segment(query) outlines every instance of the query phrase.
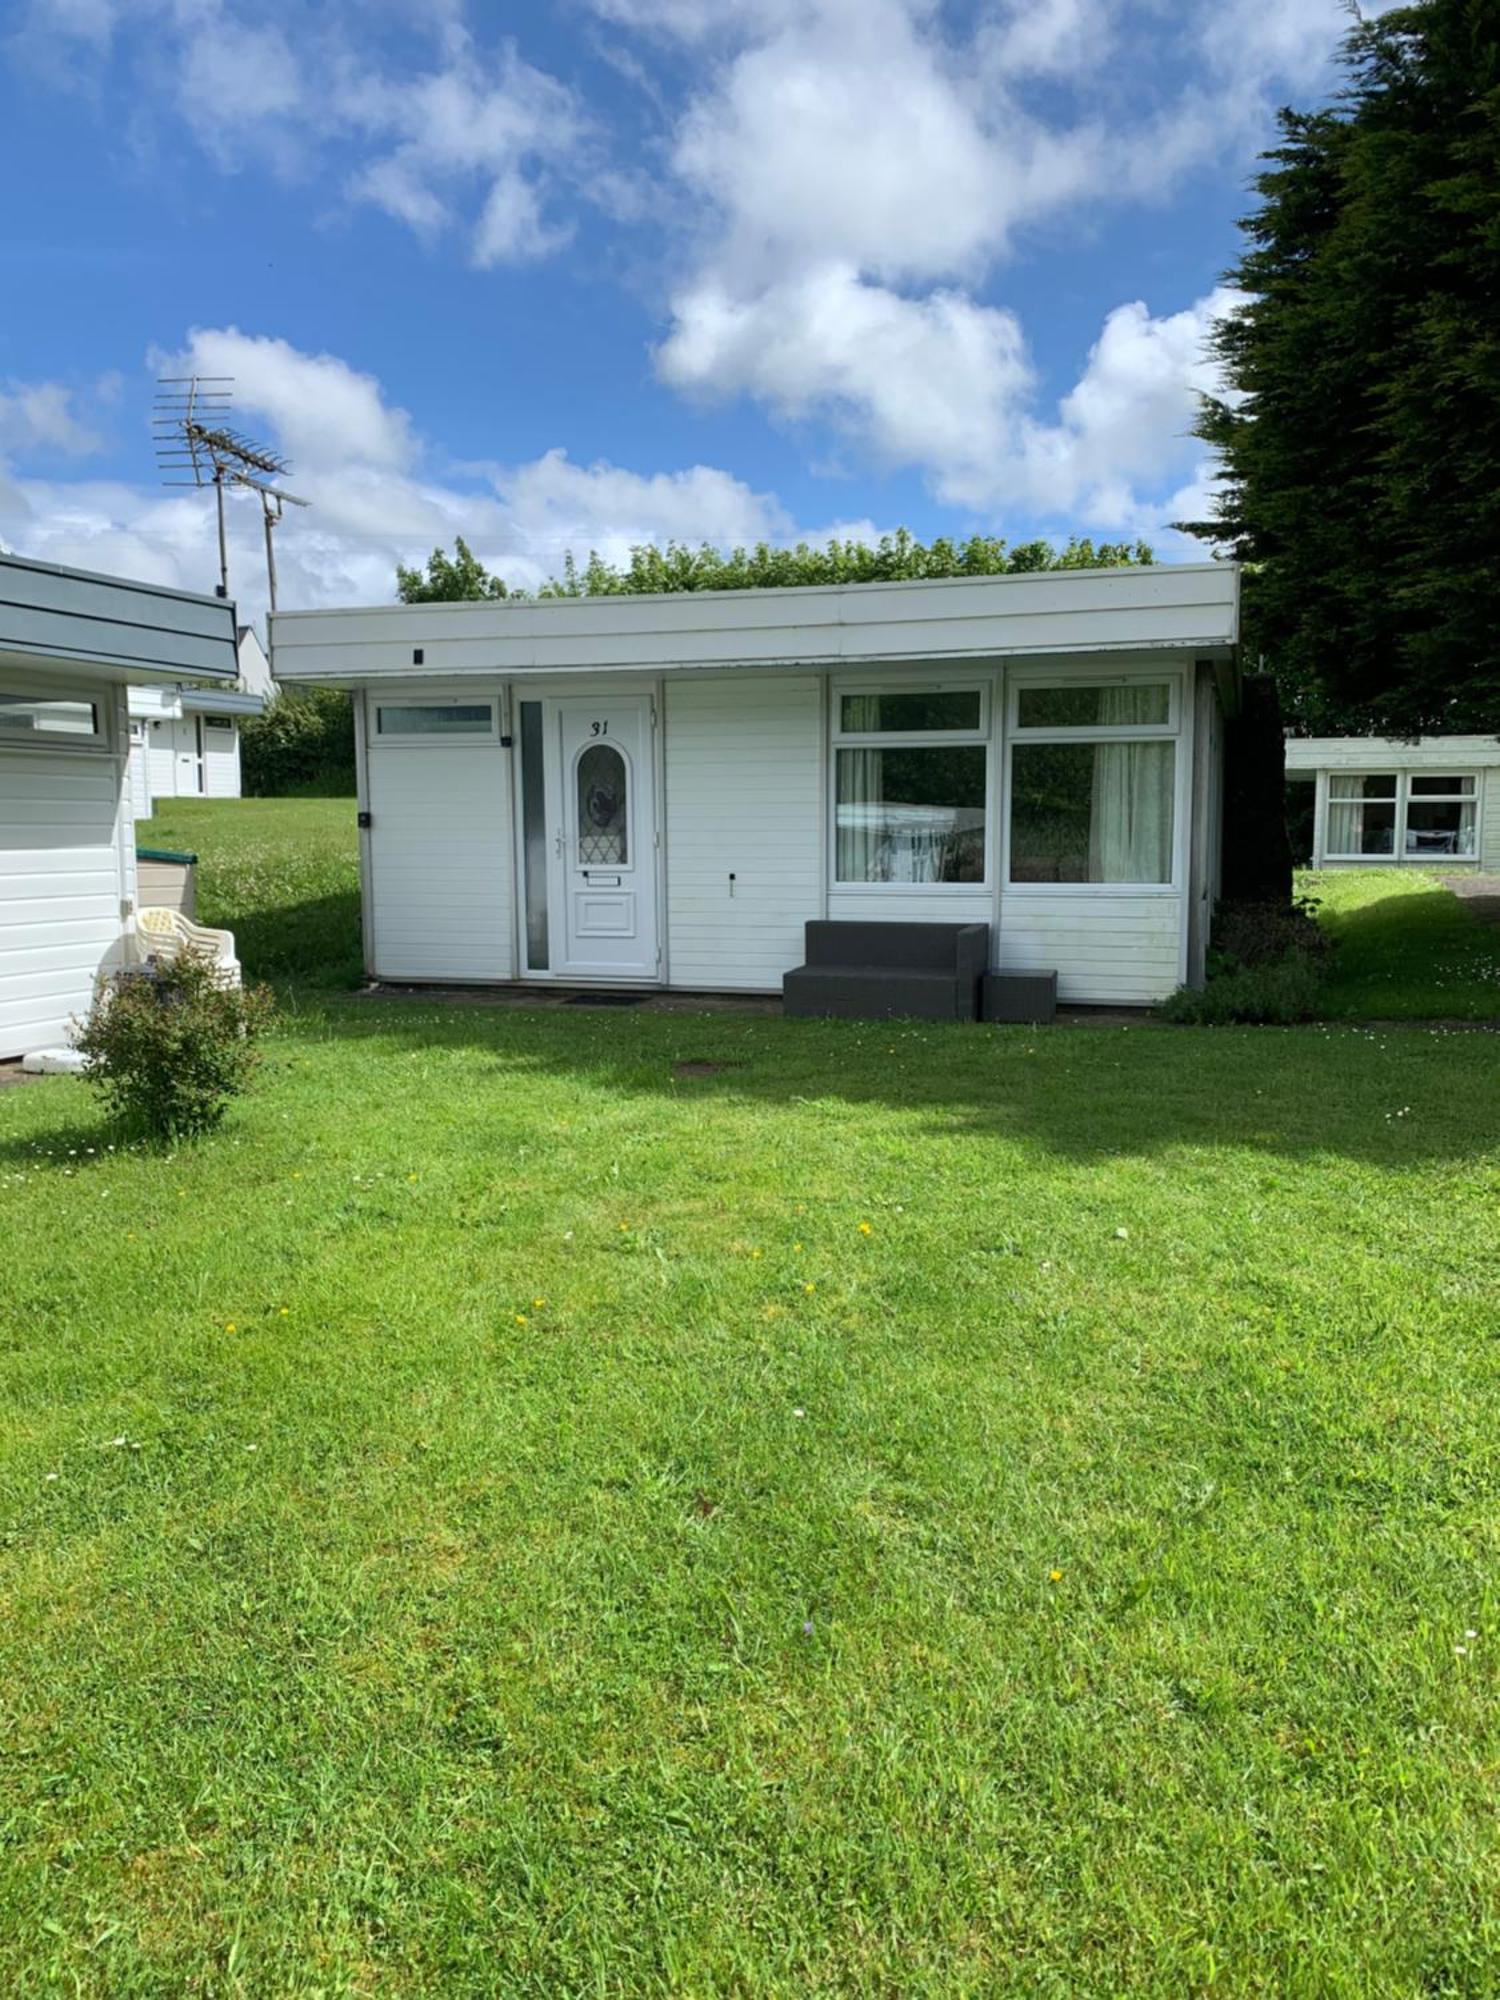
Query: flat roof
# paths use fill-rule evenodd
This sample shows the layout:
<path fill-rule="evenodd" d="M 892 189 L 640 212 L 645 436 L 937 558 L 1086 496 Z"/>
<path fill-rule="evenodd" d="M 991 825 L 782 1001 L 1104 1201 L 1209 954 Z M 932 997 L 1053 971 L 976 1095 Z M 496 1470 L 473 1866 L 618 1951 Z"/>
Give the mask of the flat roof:
<path fill-rule="evenodd" d="M 1206 563 L 1079 570 L 1043 570 L 995 576 L 684 592 L 385 605 L 274 614 L 270 625 L 276 677 L 335 685 L 367 685 L 381 680 L 786 666 L 884 660 L 920 661 L 1175 649 L 1223 658 L 1238 641 L 1239 571 L 1233 563 Z"/>
<path fill-rule="evenodd" d="M 31 672 L 66 670 L 90 678 L 151 684 L 163 681 L 233 682 L 239 672 L 235 646 L 235 611 L 231 600 L 0 553 L 0 662 Z"/>

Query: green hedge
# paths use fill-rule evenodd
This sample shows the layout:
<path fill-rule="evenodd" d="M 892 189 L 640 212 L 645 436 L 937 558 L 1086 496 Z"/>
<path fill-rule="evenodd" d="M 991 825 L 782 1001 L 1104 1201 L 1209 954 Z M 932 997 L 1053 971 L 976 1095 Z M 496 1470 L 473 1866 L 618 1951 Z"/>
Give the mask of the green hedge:
<path fill-rule="evenodd" d="M 241 725 L 242 787 L 249 796 L 348 795 L 355 791 L 355 748 L 350 696 L 334 690 L 280 691 L 263 715 Z"/>

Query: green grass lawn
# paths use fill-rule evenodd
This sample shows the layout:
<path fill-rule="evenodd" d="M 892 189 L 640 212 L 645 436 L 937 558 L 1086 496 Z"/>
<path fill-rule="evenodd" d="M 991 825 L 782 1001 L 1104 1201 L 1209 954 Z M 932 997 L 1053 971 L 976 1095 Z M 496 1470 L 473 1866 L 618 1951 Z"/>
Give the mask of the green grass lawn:
<path fill-rule="evenodd" d="M 1500 926 L 1485 924 L 1435 876 L 1425 871 L 1385 868 L 1308 873 L 1299 877 L 1299 890 L 1317 899 L 1319 919 L 1337 944 L 1324 996 L 1324 1011 L 1330 1018 L 1447 1018 L 1488 1019 L 1500 1017 Z"/>
<path fill-rule="evenodd" d="M 337 988 L 354 984 L 362 974 L 356 810 L 352 797 L 224 800 L 161 799 L 155 817 L 136 823 L 137 844 L 196 852 L 199 921 L 234 930 L 242 963 L 251 977 Z"/>
<path fill-rule="evenodd" d="M 1432 1031 L 884 1028 L 733 1017 L 431 1009 L 313 1000 L 272 1046 L 265 1084 L 207 1145 L 169 1157 L 110 1149 L 83 1084 L 66 1078 L 0 1094 L 0 1828 L 0 1993 L 114 1995 L 1488 1995 L 1500 1988 L 1497 1653 L 1500 1643 L 1500 1040 Z"/>

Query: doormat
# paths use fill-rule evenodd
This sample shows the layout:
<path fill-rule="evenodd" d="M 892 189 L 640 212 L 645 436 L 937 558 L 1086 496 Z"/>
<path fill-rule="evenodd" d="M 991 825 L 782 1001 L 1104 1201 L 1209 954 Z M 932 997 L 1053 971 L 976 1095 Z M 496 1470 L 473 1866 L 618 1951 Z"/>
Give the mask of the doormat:
<path fill-rule="evenodd" d="M 596 993 L 579 993 L 569 996 L 562 1004 L 569 1006 L 598 1007 L 632 1007 L 641 1005 L 646 996 L 642 994 L 600 992 Z"/>

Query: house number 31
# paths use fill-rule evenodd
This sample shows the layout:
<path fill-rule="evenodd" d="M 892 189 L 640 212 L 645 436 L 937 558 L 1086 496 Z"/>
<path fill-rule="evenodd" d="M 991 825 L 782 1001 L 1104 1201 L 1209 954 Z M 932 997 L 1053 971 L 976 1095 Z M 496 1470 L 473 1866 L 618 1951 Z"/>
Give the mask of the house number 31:
<path fill-rule="evenodd" d="M 594 720 L 590 726 L 590 734 L 594 737 L 604 736 L 608 734 L 609 725 L 607 720 Z"/>

